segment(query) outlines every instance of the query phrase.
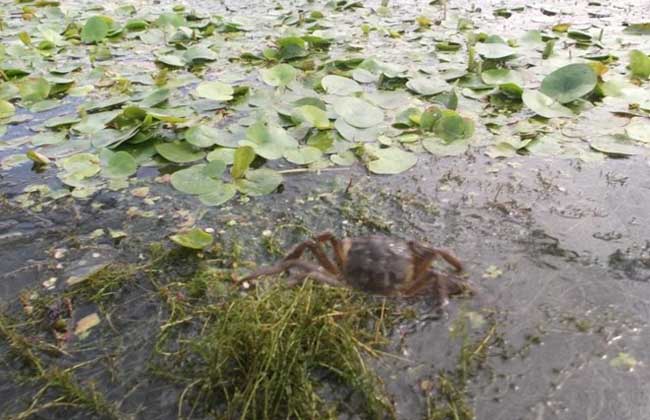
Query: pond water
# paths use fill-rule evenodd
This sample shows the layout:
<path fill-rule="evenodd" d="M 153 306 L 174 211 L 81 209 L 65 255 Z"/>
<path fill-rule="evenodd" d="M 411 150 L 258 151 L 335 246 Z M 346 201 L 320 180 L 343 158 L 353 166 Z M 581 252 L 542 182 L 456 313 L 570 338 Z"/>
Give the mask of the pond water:
<path fill-rule="evenodd" d="M 402 148 L 417 156 L 417 163 L 394 175 L 370 174 L 368 161 L 361 159 L 348 166 L 329 164 L 320 171 L 272 158 L 264 166 L 283 174 L 282 186 L 258 197 L 242 194 L 219 206 L 207 206 L 196 197 L 174 189 L 167 175 L 180 167 L 157 156 L 144 157 L 126 184 L 106 180 L 73 186 L 61 182 L 62 169 L 56 165 L 9 164 L 6 159 L 33 149 L 49 153 L 22 139 L 31 136 L 53 117 L 75 115 L 85 96 L 64 96 L 53 109 L 35 113 L 18 104 L 0 140 L 0 195 L 0 296 L 3 310 L 17 310 L 20 292 L 56 293 L 65 289 L 65 280 L 114 261 L 139 262 L 149 243 L 168 240 L 169 235 L 192 226 L 214 229 L 217 242 L 241 244 L 242 259 L 264 263 L 278 259 L 263 243 L 268 230 L 284 249 L 314 233 L 328 228 L 343 236 L 380 231 L 450 249 L 463 261 L 475 294 L 470 298 L 452 299 L 441 315 L 423 303 L 414 303 L 418 319 L 394 328 L 387 351 L 397 356 L 371 360 L 371 365 L 381 376 L 399 419 L 426 418 L 426 398 L 421 385 L 455 364 L 459 344 L 448 336 L 455 320 L 466 316 L 478 332 L 489 318 L 497 321 L 500 344 L 489 350 L 485 367 L 469 382 L 470 403 L 478 419 L 545 419 L 634 420 L 650 418 L 650 222 L 650 152 L 643 140 L 625 142 L 623 152 L 614 138 L 634 121 L 649 129 L 649 108 L 637 99 L 650 92 L 647 81 L 620 88 L 622 93 L 576 105 L 574 118 L 530 119 L 536 114 L 525 106 L 501 107 L 481 90 L 457 86 L 458 113 L 475 121 L 474 133 L 459 153 L 413 143 L 391 128 L 358 142 L 375 145 L 377 136 L 391 137 L 382 145 Z M 328 53 L 331 58 L 374 57 L 380 62 L 406 67 L 410 78 L 417 68 L 456 71 L 466 66 L 465 40 L 469 31 L 519 40 L 531 29 L 557 36 L 554 56 L 542 61 L 543 42 L 521 54 L 509 66 L 521 71 L 525 88 L 537 87 L 545 75 L 581 56 L 617 55 L 604 79 L 628 80 L 628 54 L 633 49 L 648 51 L 648 35 L 633 36 L 623 32 L 624 24 L 644 22 L 650 5 L 637 2 L 546 1 L 532 5 L 515 1 L 462 3 L 449 0 L 445 17 L 441 5 L 420 1 L 364 2 L 354 9 L 305 1 L 263 2 L 230 1 L 182 3 L 199 15 L 218 15 L 249 30 L 231 38 L 223 34 L 214 39 L 221 57 L 202 70 L 174 69 L 192 81 L 170 94 L 179 106 L 196 101 L 184 100 L 199 79 L 247 85 L 262 92 L 274 91 L 258 79 L 256 66 L 233 58 L 245 52 L 257 53 L 279 36 L 299 29 L 291 23 L 321 9 L 325 16 L 321 36 L 336 39 Z M 120 332 L 109 340 L 101 334 L 77 345 L 65 365 L 102 360 L 78 371 L 79 378 L 97 383 L 108 399 L 136 418 L 175 418 L 180 388 L 146 376 L 148 360 L 163 314 L 134 286 L 114 308 L 79 307 L 79 317 L 98 311 Z M 83 60 L 78 85 L 97 85 L 116 74 L 133 81 L 144 74 L 158 72 L 152 54 L 159 40 L 142 43 L 133 38 L 123 50 L 115 46 L 102 76 L 94 77 Z M 3 341 L 0 413 L 11 419 L 35 393 L 28 380 L 17 386 L 19 367 Z M 137 16 L 154 17 L 180 2 L 134 2 L 105 5 L 101 12 L 94 1 L 60 6 L 81 23 L 96 13 L 120 17 L 120 6 L 134 4 Z M 198 112 L 220 128 L 250 126 L 258 116 L 253 106 L 243 102 L 221 118 L 218 109 Z M 7 52 L 21 30 L 18 4 L 1 0 L 5 25 L 1 36 Z M 278 97 L 252 96 L 251 101 L 281 113 L 295 97 L 281 92 Z M 395 95 L 383 109 L 392 118 L 411 102 Z M 581 34 L 569 36 L 551 26 L 570 22 L 571 29 L 594 37 L 580 47 Z M 80 152 L 100 153 L 95 148 L 71 146 L 73 152 L 53 151 L 54 162 Z M 462 52 L 435 50 L 436 42 L 459 41 Z M 417 16 L 430 17 L 432 30 L 415 31 Z M 58 66 L 85 54 L 76 49 L 57 61 Z M 34 418 L 64 418 L 60 411 L 43 411 Z M 95 134 L 75 135 L 65 141 L 86 141 Z M 171 136 L 173 122 L 165 121 L 159 129 Z M 534 137 L 538 146 L 521 146 L 521 142 Z M 189 126 L 199 121 L 194 117 L 179 124 Z M 471 24 L 474 29 L 460 31 L 458 25 Z M 363 37 L 361 25 L 374 28 Z M 338 418 L 356 418 L 353 411 Z M 73 418 L 86 418 L 84 413 L 72 413 Z M 44 290 L 51 279 L 54 292 Z M 291 135 L 305 134 L 294 127 Z"/>

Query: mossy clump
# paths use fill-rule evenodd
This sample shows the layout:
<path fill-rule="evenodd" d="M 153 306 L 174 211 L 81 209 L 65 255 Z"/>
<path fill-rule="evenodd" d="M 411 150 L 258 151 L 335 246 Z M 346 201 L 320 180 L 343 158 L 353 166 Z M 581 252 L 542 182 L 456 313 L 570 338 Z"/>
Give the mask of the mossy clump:
<path fill-rule="evenodd" d="M 334 417 L 338 407 L 334 400 L 342 399 L 354 402 L 353 411 L 362 412 L 369 418 L 383 418 L 391 415 L 393 409 L 385 397 L 379 379 L 367 368 L 364 358 L 385 343 L 383 332 L 388 327 L 385 304 L 355 294 L 349 290 L 326 288 L 309 282 L 300 288 L 290 289 L 276 286 L 264 291 L 257 291 L 229 299 L 220 305 L 203 306 L 203 314 L 209 313 L 200 336 L 184 340 L 179 352 L 180 362 L 169 360 L 171 366 L 177 366 L 176 378 L 185 377 L 187 384 L 182 410 L 211 411 L 221 417 L 266 419 L 289 418 L 322 418 L 327 411 Z"/>

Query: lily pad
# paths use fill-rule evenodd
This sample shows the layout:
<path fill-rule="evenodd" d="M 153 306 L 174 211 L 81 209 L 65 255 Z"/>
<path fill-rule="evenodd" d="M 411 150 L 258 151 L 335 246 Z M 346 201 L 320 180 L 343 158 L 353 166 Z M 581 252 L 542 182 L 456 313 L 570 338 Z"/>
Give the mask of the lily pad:
<path fill-rule="evenodd" d="M 218 206 L 230 200 L 236 195 L 237 191 L 236 187 L 232 184 L 222 183 L 219 186 L 209 193 L 203 194 L 198 197 L 201 202 L 202 203 L 207 206 Z"/>
<path fill-rule="evenodd" d="M 311 105 L 304 105 L 294 109 L 292 114 L 292 118 L 300 122 L 304 122 L 316 128 L 321 129 L 328 129 L 331 125 L 329 120 L 325 111 L 315 106 Z"/>
<path fill-rule="evenodd" d="M 321 79 L 321 84 L 323 88 L 327 93 L 335 95 L 344 96 L 350 95 L 362 91 L 361 86 L 355 81 L 351 79 L 345 77 L 334 75 L 327 75 Z"/>
<path fill-rule="evenodd" d="M 548 118 L 562 117 L 569 118 L 575 116 L 573 112 L 554 99 L 537 90 L 528 90 L 523 91 L 522 98 L 524 104 L 537 114 L 543 117 Z"/>
<path fill-rule="evenodd" d="M 480 43 L 476 45 L 476 52 L 480 54 L 483 58 L 496 60 L 508 58 L 514 56 L 516 53 L 515 49 L 505 44 L 499 43 Z"/>
<path fill-rule="evenodd" d="M 126 151 L 119 151 L 112 154 L 108 160 L 106 165 L 103 171 L 103 175 L 110 178 L 126 178 L 136 173 L 138 165 L 135 159 Z"/>
<path fill-rule="evenodd" d="M 276 190 L 283 180 L 282 175 L 272 169 L 263 168 L 255 170 L 249 170 L 244 178 L 237 179 L 235 184 L 237 188 L 241 193 L 251 196 L 259 196 L 269 194 Z"/>
<path fill-rule="evenodd" d="M 337 100 L 334 104 L 334 111 L 338 114 L 349 124 L 358 128 L 366 128 L 374 126 L 380 123 L 384 120 L 384 114 L 381 109 L 361 99 L 353 97 L 347 97 Z"/>
<path fill-rule="evenodd" d="M 101 41 L 107 37 L 112 23 L 111 19 L 105 16 L 93 16 L 87 20 L 81 32 L 81 40 L 85 43 L 96 43 Z"/>
<path fill-rule="evenodd" d="M 625 132 L 628 137 L 634 140 L 641 142 L 650 144 L 650 123 L 647 119 L 637 118 L 633 118 L 630 122 L 625 128 Z"/>
<path fill-rule="evenodd" d="M 251 146 L 258 155 L 271 160 L 281 158 L 285 150 L 297 147 L 298 142 L 292 137 L 282 128 L 274 124 L 259 121 L 249 127 L 246 131 L 246 136 L 247 140 L 243 140 L 239 143 L 243 146 Z"/>
<path fill-rule="evenodd" d="M 46 99 L 50 93 L 51 87 L 47 80 L 41 77 L 31 77 L 21 81 L 19 88 L 22 100 L 26 102 L 37 102 Z"/>
<path fill-rule="evenodd" d="M 174 242 L 183 247 L 193 249 L 200 250 L 212 245 L 214 239 L 212 235 L 208 233 L 201 229 L 194 228 L 186 232 L 177 234 L 170 236 L 170 239 Z"/>
<path fill-rule="evenodd" d="M 233 99 L 234 90 L 232 86 L 228 84 L 223 83 L 216 81 L 210 81 L 208 82 L 203 82 L 198 85 L 196 89 L 196 92 L 199 97 L 201 97 L 217 101 L 229 101 Z"/>
<path fill-rule="evenodd" d="M 188 143 L 201 148 L 206 148 L 217 144 L 219 136 L 221 132 L 215 128 L 204 125 L 197 125 L 188 129 L 184 134 L 184 136 Z"/>
<path fill-rule="evenodd" d="M 489 85 L 495 85 L 514 84 L 519 86 L 523 86 L 523 80 L 519 73 L 513 70 L 505 69 L 489 69 L 491 70 L 486 70 L 481 73 L 481 78 L 483 82 Z"/>
<path fill-rule="evenodd" d="M 186 163 L 195 161 L 204 158 L 205 154 L 204 152 L 195 150 L 193 146 L 186 142 L 180 141 L 175 141 L 173 142 L 159 143 L 155 145 L 156 151 L 163 157 L 171 162 L 180 163 Z"/>
<path fill-rule="evenodd" d="M 650 78 L 650 57 L 644 53 L 638 50 L 634 50 L 630 52 L 630 63 L 629 67 L 633 76 L 643 79 L 647 79 Z"/>
<path fill-rule="evenodd" d="M 378 149 L 372 152 L 372 154 L 375 159 L 368 163 L 368 169 L 372 172 L 378 174 L 395 174 L 403 172 L 411 168 L 416 164 L 418 159 L 415 153 L 405 151 L 395 147 L 387 147 L 389 148 Z"/>
<path fill-rule="evenodd" d="M 440 117 L 434 123 L 433 131 L 446 142 L 450 142 L 461 139 L 468 139 L 474 134 L 474 125 L 472 120 L 463 117 L 454 111 L 450 110 L 443 110 Z"/>
<path fill-rule="evenodd" d="M 171 183 L 174 188 L 180 191 L 188 194 L 199 195 L 210 193 L 221 187 L 222 181 L 211 177 L 209 169 L 206 164 L 197 164 L 185 169 L 178 170 L 171 175 Z"/>
<path fill-rule="evenodd" d="M 15 113 L 15 108 L 13 104 L 9 102 L 4 100 L 0 100 L 0 119 L 8 118 L 14 115 Z"/>
<path fill-rule="evenodd" d="M 595 88 L 597 81 L 597 76 L 590 65 L 581 63 L 567 65 L 556 70 L 546 76 L 542 82 L 540 90 L 543 94 L 563 104 L 573 101 L 589 93 Z"/>
<path fill-rule="evenodd" d="M 268 69 L 261 69 L 260 72 L 263 81 L 271 86 L 278 87 L 282 87 L 286 86 L 295 80 L 297 76 L 298 72 L 294 67 L 288 64 L 282 63 Z"/>
<path fill-rule="evenodd" d="M 284 156 L 289 162 L 300 165 L 306 165 L 317 161 L 321 159 L 322 155 L 322 151 L 315 147 L 310 146 L 306 146 L 297 149 L 293 149 L 285 151 Z"/>
<path fill-rule="evenodd" d="M 446 81 L 442 80 L 433 79 L 421 77 L 411 79 L 406 83 L 406 87 L 410 90 L 418 94 L 425 96 L 430 96 L 438 94 L 450 89 L 450 85 Z"/>

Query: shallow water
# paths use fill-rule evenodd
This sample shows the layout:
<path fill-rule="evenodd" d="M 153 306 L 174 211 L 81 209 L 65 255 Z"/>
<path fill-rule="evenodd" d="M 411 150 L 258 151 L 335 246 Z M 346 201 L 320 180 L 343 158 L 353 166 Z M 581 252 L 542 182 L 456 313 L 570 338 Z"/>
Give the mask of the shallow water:
<path fill-rule="evenodd" d="M 226 242 L 235 236 L 243 240 L 245 257 L 263 262 L 274 259 L 259 244 L 263 230 L 273 230 L 286 247 L 305 237 L 304 228 L 354 235 L 382 229 L 400 237 L 421 239 L 453 250 L 463 261 L 476 294 L 472 299 L 453 299 L 442 318 L 424 316 L 405 330 L 395 329 L 390 349 L 405 360 L 388 357 L 373 362 L 395 403 L 399 419 L 423 417 L 426 404 L 419 383 L 454 365 L 457 343 L 448 339 L 452 321 L 467 311 L 497 318 L 508 358 L 495 349 L 487 365 L 469 385 L 477 419 L 544 419 L 635 420 L 650 418 L 650 331 L 650 228 L 648 213 L 650 206 L 650 161 L 644 156 L 585 163 L 576 159 L 519 155 L 502 161 L 489 158 L 483 153 L 492 136 L 479 129 L 475 148 L 457 158 L 422 155 L 416 169 L 392 177 L 370 176 L 360 167 L 329 172 L 286 175 L 282 191 L 250 202 L 233 201 L 220 208 L 201 208 L 196 199 L 175 192 L 169 185 L 150 182 L 154 169 L 144 168 L 135 186 L 149 186 L 156 201 L 149 203 L 122 192 L 101 191 L 90 200 L 64 199 L 28 210 L 13 201 L 28 184 L 57 183 L 54 172 L 37 173 L 24 165 L 0 174 L 0 191 L 10 200 L 0 203 L 0 298 L 9 303 L 25 288 L 40 288 L 42 282 L 55 276 L 60 282 L 85 268 L 116 260 L 134 261 L 147 243 L 162 240 L 183 224 L 214 228 Z M 152 302 L 141 299 L 137 289 L 128 292 L 115 314 L 115 325 L 121 334 L 106 341 L 107 348 L 122 351 L 110 361 L 112 372 L 93 366 L 76 373 L 101 385 L 110 400 L 121 401 L 124 412 L 140 412 L 138 418 L 174 418 L 180 388 L 150 381 L 145 375 L 147 360 L 161 316 Z M 644 4 L 633 2 L 587 7 L 585 2 L 554 1 L 537 4 L 507 20 L 513 35 L 566 19 L 582 25 L 602 25 L 641 20 Z M 266 4 L 227 1 L 213 4 L 215 12 L 242 18 L 263 28 L 275 21 L 273 8 Z M 482 30 L 498 32 L 505 22 L 492 16 L 492 2 L 476 2 L 470 14 Z M 30 392 L 13 384 L 13 376 L 0 373 L 0 394 L 10 396 L 0 403 L 0 413 L 13 412 L 12 398 L 29 398 Z M 396 23 L 415 10 L 440 14 L 440 9 L 421 2 L 390 2 Z M 368 45 L 379 58 L 409 61 L 406 55 L 392 57 L 400 42 L 387 45 L 377 36 Z M 341 209 L 348 183 L 359 190 L 354 200 L 367 199 L 363 215 Z M 614 117 L 594 111 L 581 119 L 582 127 L 620 124 Z M 10 128 L 3 141 L 22 135 L 29 124 Z M 108 229 L 125 231 L 126 240 L 111 239 Z M 343 17 L 342 25 L 355 25 L 355 13 Z M 561 16 L 541 14 L 542 7 L 559 11 Z M 63 258 L 55 258 L 57 248 L 67 250 Z M 458 12 L 455 1 L 451 1 L 449 14 Z M 479 105 L 461 98 L 468 109 Z M 509 8 L 524 2 L 501 2 Z M 58 418 L 57 411 L 39 418 Z M 636 363 L 618 363 L 628 356 Z M 103 337 L 92 343 L 101 348 Z M 50 118 L 43 113 L 35 121 Z"/>

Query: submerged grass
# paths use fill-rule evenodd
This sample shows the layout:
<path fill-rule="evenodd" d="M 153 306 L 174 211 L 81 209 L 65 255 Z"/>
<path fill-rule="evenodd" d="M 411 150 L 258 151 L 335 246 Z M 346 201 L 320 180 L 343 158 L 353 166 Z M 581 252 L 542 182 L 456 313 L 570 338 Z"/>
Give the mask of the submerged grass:
<path fill-rule="evenodd" d="M 308 283 L 300 288 L 288 290 L 278 286 L 230 299 L 222 305 L 211 305 L 201 336 L 185 340 L 178 354 L 183 360 L 168 360 L 172 366 L 182 362 L 182 368 L 176 374 L 185 378 L 187 386 L 179 404 L 179 413 L 206 409 L 219 417 L 267 419 L 288 418 L 322 418 L 328 411 L 331 415 L 343 408 L 332 401 L 332 393 L 354 405 L 351 410 L 362 413 L 369 418 L 393 417 L 392 407 L 384 395 L 380 381 L 367 367 L 363 357 L 375 355 L 376 349 L 385 342 L 383 332 L 387 325 L 387 309 L 383 303 L 370 302 L 346 290 L 330 289 Z M 324 392 L 323 383 L 330 387 L 330 392 Z"/>

